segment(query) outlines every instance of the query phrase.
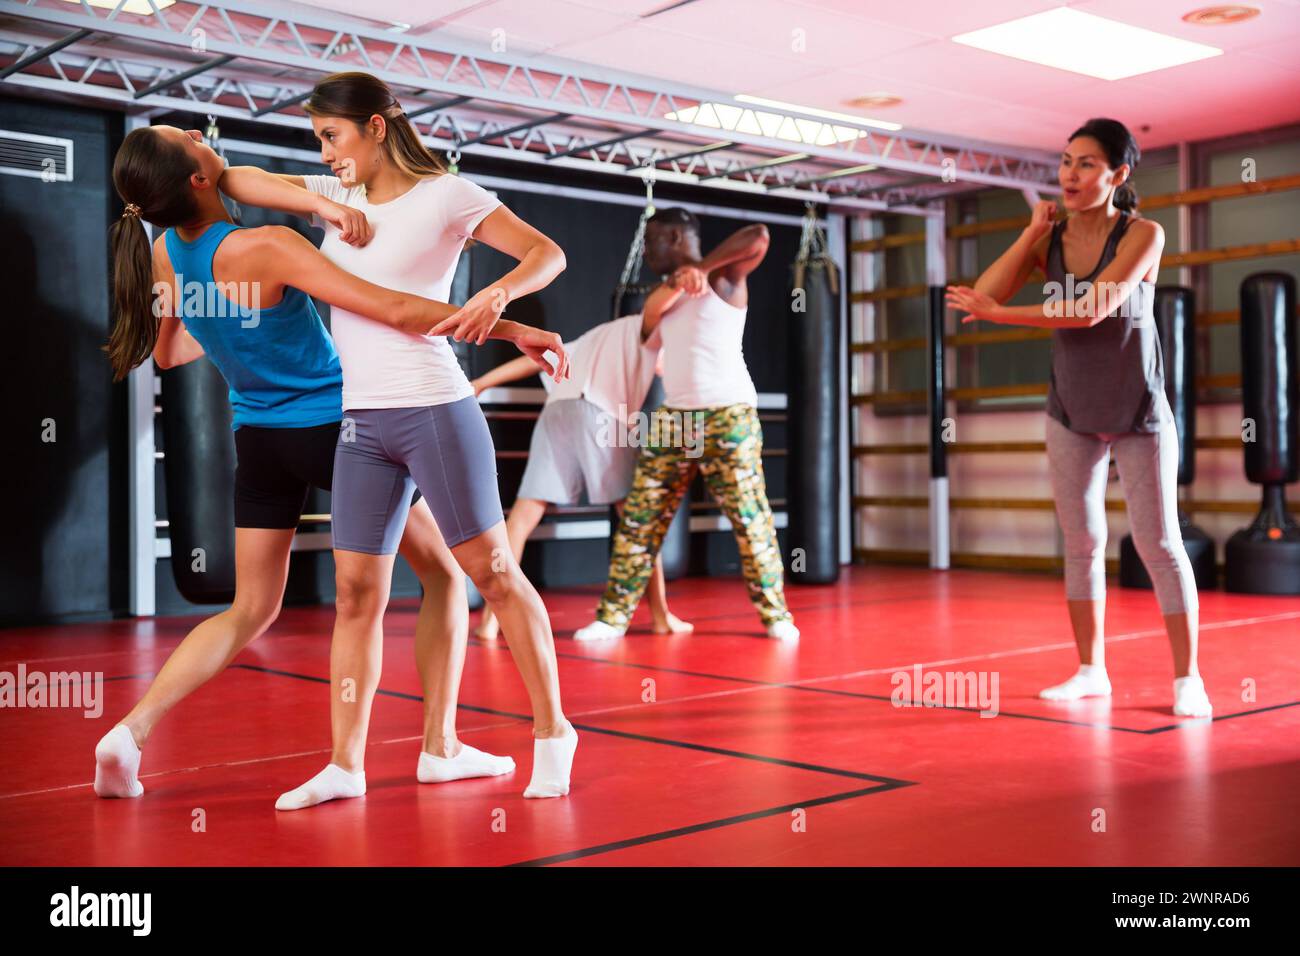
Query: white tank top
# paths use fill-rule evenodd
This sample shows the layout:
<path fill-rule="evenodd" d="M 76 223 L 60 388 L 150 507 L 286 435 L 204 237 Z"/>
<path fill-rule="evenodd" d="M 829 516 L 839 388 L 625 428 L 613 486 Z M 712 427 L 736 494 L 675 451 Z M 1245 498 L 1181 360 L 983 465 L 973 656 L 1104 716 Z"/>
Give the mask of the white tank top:
<path fill-rule="evenodd" d="M 663 348 L 664 405 L 673 408 L 694 409 L 723 407 L 738 404 L 757 405 L 757 394 L 745 362 L 742 343 L 747 309 L 728 304 L 710 287 L 706 294 L 698 298 L 682 297 L 664 316 L 660 325 Z"/>
<path fill-rule="evenodd" d="M 660 336 L 658 327 L 644 343 L 641 338 L 643 316 L 635 314 L 599 324 L 564 346 L 570 362 L 570 377 L 557 384 L 548 374 L 539 376 L 548 393 L 547 404 L 564 400 L 583 398 L 613 416 L 625 416 L 639 412 L 652 385 L 660 349 Z M 554 363 L 556 356 L 549 350 L 545 355 Z"/>

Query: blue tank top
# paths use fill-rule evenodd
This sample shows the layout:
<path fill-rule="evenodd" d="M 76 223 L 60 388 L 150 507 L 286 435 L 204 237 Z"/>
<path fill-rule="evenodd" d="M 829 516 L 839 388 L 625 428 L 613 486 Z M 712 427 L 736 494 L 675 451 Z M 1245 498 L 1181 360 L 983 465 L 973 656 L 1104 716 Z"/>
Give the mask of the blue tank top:
<path fill-rule="evenodd" d="M 254 310 L 242 308 L 213 277 L 212 264 L 215 253 L 224 238 L 241 227 L 225 221 L 210 225 L 195 241 L 185 242 L 172 228 L 165 232 L 165 243 L 177 284 L 173 310 L 228 383 L 234 430 L 244 425 L 290 428 L 318 426 L 341 420 L 342 375 L 336 349 L 309 295 L 288 285 L 279 304 Z"/>

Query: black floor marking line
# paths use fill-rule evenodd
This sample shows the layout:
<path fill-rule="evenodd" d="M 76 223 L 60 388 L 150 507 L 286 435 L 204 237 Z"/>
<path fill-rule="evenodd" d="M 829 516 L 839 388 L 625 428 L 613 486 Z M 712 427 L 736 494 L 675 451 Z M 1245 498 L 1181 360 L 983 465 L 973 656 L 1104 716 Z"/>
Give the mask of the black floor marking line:
<path fill-rule="evenodd" d="M 1282 709 L 1288 708 L 1300 705 L 1300 700 L 1287 703 L 1272 705 L 1251 710 L 1211 717 L 1211 722 L 1215 722 Z M 1196 726 L 1199 720 L 1204 718 L 1188 718 L 1183 722 L 1145 730 L 1140 732 L 1148 735 L 1170 731 L 1189 726 Z"/>
<path fill-rule="evenodd" d="M 678 669 L 661 666 L 602 658 L 557 651 L 557 657 L 585 662 L 710 679 L 722 682 L 734 682 L 766 687 L 890 702 L 893 697 L 785 682 L 778 682 Z M 1148 729 L 1133 728 L 1110 724 L 998 710 L 998 716 L 1147 735 L 1169 731 L 1187 725 L 1183 723 Z M 1300 701 L 1213 717 L 1215 721 L 1256 714 L 1270 710 L 1300 705 Z M 981 708 L 916 703 L 908 702 L 907 706 L 981 713 Z M 486 648 L 501 647 L 504 642 L 493 642 L 471 637 L 469 643 Z M 665 699 L 662 703 L 673 703 L 673 699 Z"/>
<path fill-rule="evenodd" d="M 805 809 L 898 789 L 916 784 L 901 782 L 855 790 L 720 819 L 627 839 L 507 865 L 511 867 L 537 867 L 580 859 L 614 851 L 680 837 L 764 818 L 792 812 L 797 809 Z"/>
<path fill-rule="evenodd" d="M 892 697 L 840 690 L 681 670 L 652 665 L 610 660 L 557 652 L 557 656 L 581 661 L 713 679 L 724 682 L 736 682 L 776 689 L 784 689 L 893 703 Z M 1189 718 L 1184 722 L 1146 729 L 1132 728 L 1122 726 L 999 710 L 998 716 L 1146 735 L 1168 732 L 1187 726 L 1198 718 Z M 229 665 L 230 670 L 236 668 L 328 684 L 330 679 L 267 668 L 263 666 L 239 663 Z M 458 702 L 457 707 L 466 711 L 527 721 L 533 720 L 529 716 Z M 1258 714 L 1300 705 L 1300 700 L 1246 711 L 1215 716 L 1210 720 L 1217 721 Z M 980 713 L 980 708 L 907 702 L 907 709 L 918 707 Z M 378 688 L 375 694 L 403 699 L 423 702 L 423 696 Z M 144 674 L 107 677 L 103 681 L 149 678 L 157 675 Z M 494 647 L 493 643 L 471 639 L 471 643 L 486 647 Z M 616 734 L 621 733 L 590 727 L 593 732 Z M 660 702 L 666 704 L 675 703 L 671 698 Z M 682 745 L 680 742 L 658 741 Z M 743 755 L 757 760 L 753 755 Z"/>
<path fill-rule="evenodd" d="M 571 723 L 575 729 L 598 734 L 698 751 L 854 779 L 872 781 L 893 787 L 916 785 L 915 781 L 830 767 L 682 741 L 599 727 L 583 723 Z M 329 684 L 329 679 L 252 665 L 231 665 L 272 675 Z M 458 703 L 458 708 L 531 722 L 532 718 L 528 716 L 479 706 Z M 400 692 L 378 690 L 375 692 L 404 699 L 423 702 L 421 696 Z"/>
<path fill-rule="evenodd" d="M 556 650 L 556 658 L 561 658 L 600 663 L 615 666 L 704 678 L 725 682 L 732 682 L 758 685 L 781 686 L 777 683 L 762 680 L 678 669 L 655 665 L 645 665 L 634 662 L 620 661 L 604 658 L 593 657 Z M 470 637 L 469 643 L 486 648 L 504 650 L 509 654 L 509 648 L 501 641 L 488 641 L 480 638 Z"/>
<path fill-rule="evenodd" d="M 797 613 L 843 607 L 864 607 L 918 600 L 933 599 L 931 589 L 914 595 L 891 596 L 886 598 L 855 601 L 835 601 L 798 607 L 790 606 L 789 610 L 793 613 Z M 703 616 L 691 615 L 691 622 L 700 621 L 714 621 L 756 614 L 752 608 L 722 614 Z M 1040 603 L 1046 605 L 1059 605 L 1059 599 L 1039 601 L 1023 602 L 1021 603 Z M 631 636 L 669 636 L 637 631 Z"/>
<path fill-rule="evenodd" d="M 655 665 L 642 664 L 574 654 L 556 651 L 557 657 L 593 663 L 711 679 L 723 682 L 734 682 L 766 687 L 881 701 L 892 702 L 892 697 L 784 682 L 778 682 L 693 671 L 688 671 Z M 1125 732 L 1145 734 L 1151 731 L 1113 725 L 1039 715 L 999 711 L 998 716 Z M 908 706 L 979 713 L 980 708 L 925 704 L 914 704 L 909 702 Z M 494 643 L 471 638 L 471 643 L 485 647 L 496 647 Z M 671 698 L 660 702 L 669 705 L 674 702 Z"/>
<path fill-rule="evenodd" d="M 329 684 L 330 679 L 274 669 L 258 665 L 244 664 L 231 664 L 229 668 L 236 668 L 320 683 Z M 469 711 L 497 716 L 510 717 L 525 721 L 532 721 L 531 717 L 458 702 L 456 707 Z M 424 697 L 420 695 L 377 688 L 375 694 L 423 703 Z"/>

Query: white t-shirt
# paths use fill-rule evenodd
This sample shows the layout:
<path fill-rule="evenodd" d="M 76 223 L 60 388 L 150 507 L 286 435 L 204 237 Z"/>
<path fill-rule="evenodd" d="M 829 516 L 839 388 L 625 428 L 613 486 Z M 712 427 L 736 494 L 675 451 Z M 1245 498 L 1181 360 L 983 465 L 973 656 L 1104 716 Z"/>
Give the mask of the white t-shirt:
<path fill-rule="evenodd" d="M 661 342 L 658 327 L 644 343 L 641 339 L 642 315 L 636 314 L 599 324 L 564 346 L 570 365 L 570 377 L 556 384 L 545 372 L 541 377 L 548 392 L 547 404 L 567 399 L 583 398 L 617 418 L 621 404 L 626 416 L 639 412 L 654 378 Z M 555 355 L 549 351 L 545 354 L 554 363 Z"/>
<path fill-rule="evenodd" d="M 660 324 L 663 352 L 664 405 L 671 408 L 694 409 L 721 407 L 737 404 L 757 405 L 757 394 L 745 362 L 742 343 L 747 309 L 728 304 L 710 287 L 706 294 L 698 298 L 682 297 L 664 315 Z"/>
<path fill-rule="evenodd" d="M 502 203 L 479 185 L 451 174 L 421 179 L 403 195 L 379 205 L 367 202 L 364 186 L 347 187 L 334 176 L 304 176 L 306 187 L 337 202 L 363 211 L 375 231 L 372 240 L 361 249 L 344 243 L 335 228 L 314 217 L 314 223 L 327 229 L 320 251 L 337 266 L 374 284 L 447 303 L 451 284 L 464 243 L 484 219 Z M 407 333 L 336 306 L 331 309 L 331 328 L 343 373 L 342 403 L 344 409 L 417 407 L 449 403 L 474 394 L 446 337 Z"/>

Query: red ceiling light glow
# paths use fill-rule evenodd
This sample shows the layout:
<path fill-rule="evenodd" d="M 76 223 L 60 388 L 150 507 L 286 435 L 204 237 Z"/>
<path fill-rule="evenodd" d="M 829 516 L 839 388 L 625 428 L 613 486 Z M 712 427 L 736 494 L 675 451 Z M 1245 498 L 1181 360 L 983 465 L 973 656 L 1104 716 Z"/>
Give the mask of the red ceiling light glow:
<path fill-rule="evenodd" d="M 900 105 L 903 101 L 901 97 L 892 94 L 879 92 L 869 94 L 846 101 L 846 105 L 860 109 L 879 109 L 892 107 Z"/>
<path fill-rule="evenodd" d="M 1259 9 L 1244 5 L 1219 5 L 1197 9 L 1186 14 L 1182 17 L 1183 21 L 1197 25 L 1214 26 L 1236 23 L 1251 19 L 1260 13 Z"/>

